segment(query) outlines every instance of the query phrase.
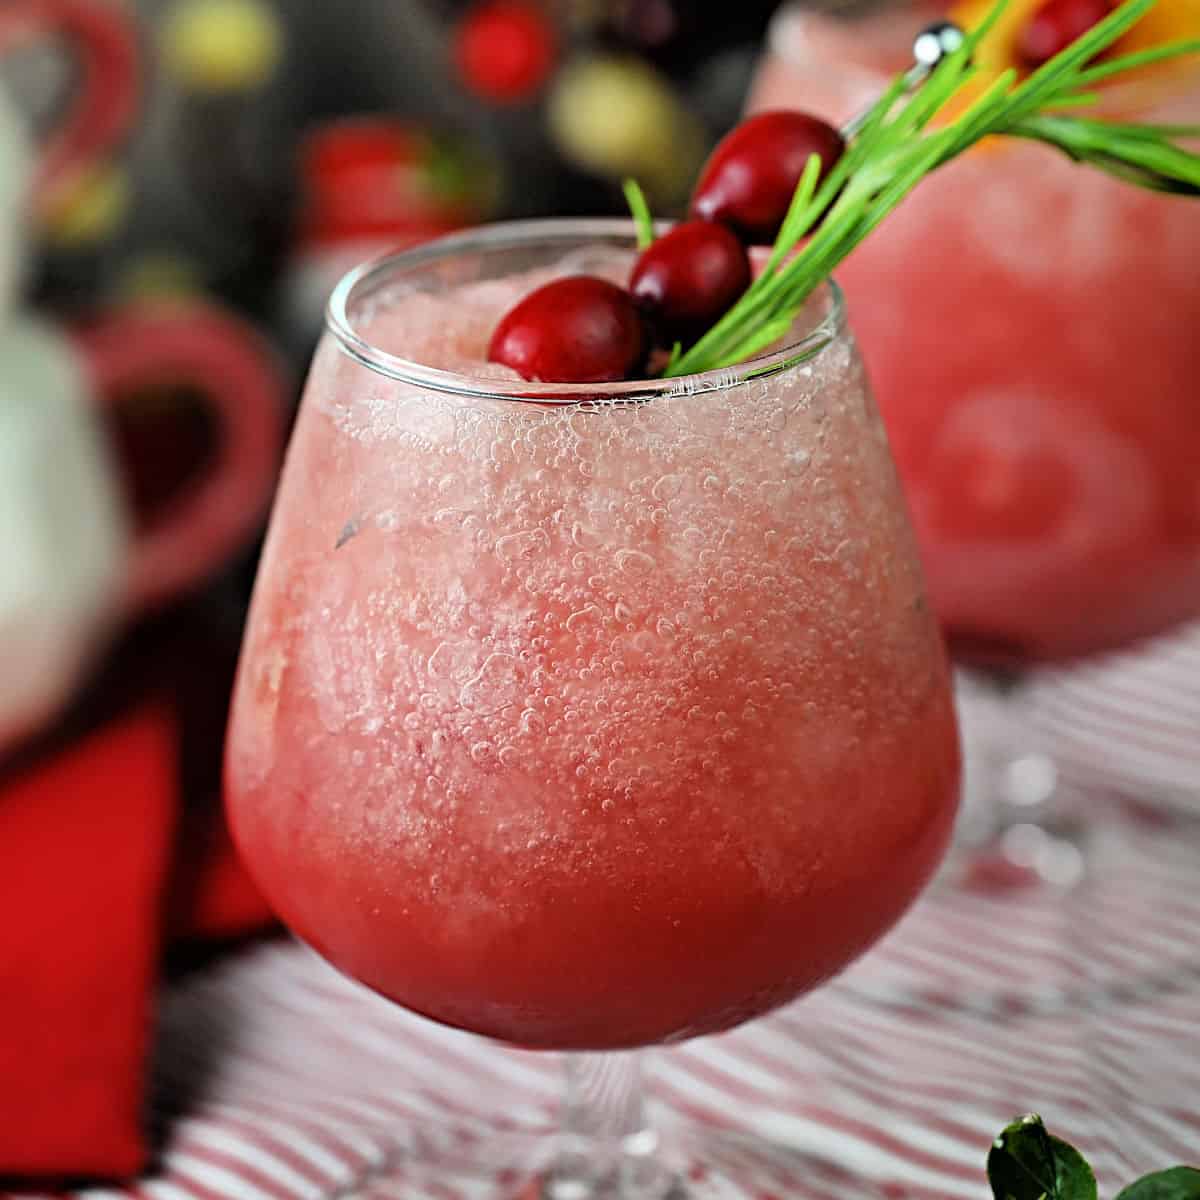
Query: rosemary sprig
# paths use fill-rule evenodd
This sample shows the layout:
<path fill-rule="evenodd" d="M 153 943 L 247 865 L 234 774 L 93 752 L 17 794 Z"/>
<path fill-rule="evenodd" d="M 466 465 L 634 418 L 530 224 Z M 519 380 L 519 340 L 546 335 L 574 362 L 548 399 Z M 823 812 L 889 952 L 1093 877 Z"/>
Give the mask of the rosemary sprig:
<path fill-rule="evenodd" d="M 1200 157 L 1174 145 L 1174 138 L 1195 138 L 1200 135 L 1200 126 L 1126 126 L 1088 119 L 1043 115 L 1026 119 L 1012 130 L 1015 136 L 1042 141 L 1059 149 L 1077 161 L 1096 167 L 1136 185 L 1149 189 L 1191 195 L 1200 195 Z"/>
<path fill-rule="evenodd" d="M 737 302 L 690 349 L 673 354 L 663 374 L 677 376 L 734 365 L 784 336 L 813 290 L 930 173 L 986 137 L 1005 136 L 1041 141 L 1077 160 L 1145 188 L 1200 197 L 1200 156 L 1178 144 L 1198 135 L 1192 126 L 1122 124 L 1076 115 L 1092 98 L 1086 90 L 1093 84 L 1147 64 L 1200 52 L 1200 41 L 1182 41 L 1091 65 L 1153 6 L 1156 0 L 1127 0 L 1070 45 L 1022 81 L 1013 70 L 1002 73 L 955 119 L 931 129 L 931 122 L 978 72 L 971 58 L 980 41 L 1010 2 L 999 0 L 982 24 L 936 65 L 920 88 L 906 97 L 906 78 L 900 75 L 861 122 L 844 155 L 818 187 L 819 161 L 810 158 L 763 272 Z M 640 195 L 626 188 L 641 236 L 647 220 L 636 208 Z"/>
<path fill-rule="evenodd" d="M 645 249 L 654 242 L 654 231 L 653 220 L 647 200 L 639 184 L 634 179 L 625 179 L 623 186 L 624 194 L 634 220 L 636 233 L 636 242 L 639 252 Z"/>
<path fill-rule="evenodd" d="M 1135 53 L 1114 58 L 1092 67 L 1080 74 L 1080 81 L 1084 86 L 1146 65 L 1174 58 L 1191 53 L 1200 53 L 1200 38 L 1186 41 L 1179 41 L 1149 48 Z"/>

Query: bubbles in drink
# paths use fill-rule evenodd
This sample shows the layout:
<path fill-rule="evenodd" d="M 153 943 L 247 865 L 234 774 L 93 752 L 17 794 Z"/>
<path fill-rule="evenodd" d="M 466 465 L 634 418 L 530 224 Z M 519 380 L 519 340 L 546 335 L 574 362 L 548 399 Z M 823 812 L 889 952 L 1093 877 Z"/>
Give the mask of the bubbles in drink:
<path fill-rule="evenodd" d="M 477 675 L 465 683 L 458 697 L 463 709 L 480 714 L 497 713 L 518 704 L 526 693 L 528 672 L 519 657 L 505 652 L 495 652 L 488 656 Z"/>
<path fill-rule="evenodd" d="M 643 551 L 632 549 L 624 549 L 617 552 L 614 557 L 615 564 L 619 570 L 631 575 L 644 575 L 655 568 L 655 559 Z"/>

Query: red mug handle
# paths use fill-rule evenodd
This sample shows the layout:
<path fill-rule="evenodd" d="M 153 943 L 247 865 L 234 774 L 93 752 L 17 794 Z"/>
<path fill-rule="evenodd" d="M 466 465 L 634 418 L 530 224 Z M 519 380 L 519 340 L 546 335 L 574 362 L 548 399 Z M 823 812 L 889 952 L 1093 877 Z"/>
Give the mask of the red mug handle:
<path fill-rule="evenodd" d="M 258 526 L 272 493 L 285 434 L 285 384 L 281 369 L 268 345 L 245 322 L 199 301 L 109 314 L 73 332 L 97 403 L 108 408 L 140 389 L 183 385 L 205 397 L 216 423 L 217 450 L 205 477 L 174 501 L 154 525 L 135 537 L 128 574 L 127 607 L 132 613 L 156 606 L 194 585 L 219 568 Z"/>
<path fill-rule="evenodd" d="M 79 84 L 66 115 L 43 145 L 35 177 L 34 197 L 43 208 L 67 185 L 122 139 L 133 122 L 138 106 L 140 88 L 136 30 L 127 5 L 106 0 L 0 0 L 0 54 L 28 37 L 56 36 L 68 40 L 79 63 Z"/>

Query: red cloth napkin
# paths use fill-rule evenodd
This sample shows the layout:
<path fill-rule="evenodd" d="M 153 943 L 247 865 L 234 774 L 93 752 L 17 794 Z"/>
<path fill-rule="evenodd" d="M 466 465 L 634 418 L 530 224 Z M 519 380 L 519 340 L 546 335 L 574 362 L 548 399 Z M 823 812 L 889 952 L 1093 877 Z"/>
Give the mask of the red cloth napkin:
<path fill-rule="evenodd" d="M 270 924 L 270 912 L 239 864 L 215 794 L 225 700 L 201 708 L 177 691 L 168 702 L 142 678 L 126 689 L 120 704 L 81 738 L 48 746 L 0 779 L 0 1177 L 127 1179 L 148 1166 L 154 1153 L 145 1133 L 145 1091 L 156 995 L 167 945 L 245 934 Z M 197 802 L 195 783 L 184 789 L 187 744 L 206 759 L 204 793 Z M 203 685 L 209 697 L 228 687 L 221 671 L 213 671 L 223 683 Z"/>
<path fill-rule="evenodd" d="M 152 1024 L 152 1000 L 159 952 L 161 900 L 176 817 L 174 732 L 168 712 L 150 706 L 18 778 L 0 793 L 0 1031 L 0 1168 L 4 1173 L 121 1176 L 138 1172 L 148 1160 L 141 1129 L 144 1065 Z"/>
<path fill-rule="evenodd" d="M 178 855 L 169 891 L 167 933 L 171 942 L 224 940 L 254 933 L 273 921 L 270 909 L 242 865 L 221 812 L 208 810 L 186 821 L 180 842 L 186 843 L 186 852 Z"/>

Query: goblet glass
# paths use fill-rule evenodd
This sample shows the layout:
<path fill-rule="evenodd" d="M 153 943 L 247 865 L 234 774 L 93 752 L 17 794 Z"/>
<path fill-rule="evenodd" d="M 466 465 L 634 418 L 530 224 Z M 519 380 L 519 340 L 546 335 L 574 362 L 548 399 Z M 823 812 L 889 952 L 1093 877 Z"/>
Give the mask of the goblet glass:
<path fill-rule="evenodd" d="M 518 1046 L 569 1051 L 565 1131 L 553 1148 L 503 1149 L 551 1197 L 665 1195 L 683 1185 L 643 1117 L 635 1049 L 729 1029 L 820 985 L 880 936 L 910 904 L 941 858 L 957 806 L 958 748 L 946 663 L 889 453 L 835 287 L 824 288 L 779 347 L 738 367 L 687 378 L 582 385 L 528 383 L 484 361 L 489 331 L 514 300 L 547 278 L 583 271 L 624 279 L 635 251 L 629 222 L 544 220 L 462 233 L 356 271 L 337 288 L 296 427 L 258 577 L 234 701 L 227 762 L 228 801 L 238 844 L 259 883 L 289 927 L 341 970 L 414 1012 Z M 431 1133 L 409 1143 L 440 1179 L 497 1169 Z"/>

